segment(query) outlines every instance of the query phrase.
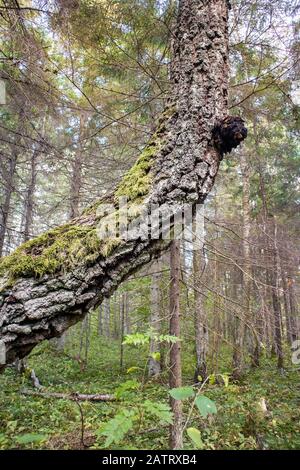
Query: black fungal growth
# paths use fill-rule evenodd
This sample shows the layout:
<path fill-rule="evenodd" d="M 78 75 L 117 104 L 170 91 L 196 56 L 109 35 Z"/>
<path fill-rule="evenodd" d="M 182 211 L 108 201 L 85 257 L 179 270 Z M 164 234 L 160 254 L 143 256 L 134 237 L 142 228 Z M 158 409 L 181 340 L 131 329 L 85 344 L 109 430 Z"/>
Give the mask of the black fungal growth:
<path fill-rule="evenodd" d="M 215 126 L 213 130 L 213 140 L 216 147 L 220 152 L 222 160 L 224 154 L 231 152 L 232 149 L 237 147 L 247 136 L 247 129 L 244 124 L 244 120 L 238 116 L 228 116 L 217 124 Z"/>

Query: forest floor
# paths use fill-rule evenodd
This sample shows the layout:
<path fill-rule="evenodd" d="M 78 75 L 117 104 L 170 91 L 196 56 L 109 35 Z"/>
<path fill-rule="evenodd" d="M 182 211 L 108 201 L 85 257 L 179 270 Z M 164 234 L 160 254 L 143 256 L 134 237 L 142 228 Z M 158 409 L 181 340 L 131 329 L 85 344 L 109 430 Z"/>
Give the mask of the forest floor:
<path fill-rule="evenodd" d="M 33 351 L 28 360 L 28 367 L 33 368 L 42 385 L 50 392 L 116 393 L 120 400 L 100 403 L 81 402 L 80 406 L 71 400 L 22 395 L 22 389 L 33 389 L 28 374 L 21 375 L 9 367 L 0 378 L 0 449 L 78 449 L 85 448 L 100 449 L 105 448 L 105 437 L 102 432 L 104 424 L 118 414 L 126 412 L 130 419 L 132 408 L 140 411 L 139 419 L 133 418 L 132 428 L 116 443 L 110 444 L 109 449 L 168 449 L 168 423 L 161 424 L 149 409 L 156 404 L 168 404 L 167 372 L 163 373 L 159 382 L 144 378 L 147 350 L 143 347 L 134 348 L 126 346 L 124 353 L 124 366 L 120 372 L 120 340 L 106 340 L 94 334 L 91 338 L 87 366 L 82 371 L 79 362 L 54 350 L 50 343 L 44 343 Z M 228 385 L 217 373 L 203 388 L 203 393 L 216 403 L 218 413 L 203 419 L 195 410 L 191 414 L 189 425 L 200 430 L 204 449 L 300 449 L 300 373 L 290 360 L 287 368 L 283 373 L 277 372 L 275 360 L 264 357 L 261 366 L 256 369 L 249 368 L 240 383 L 233 383 L 229 375 Z M 191 385 L 193 374 L 193 350 L 184 352 L 183 363 L 184 385 Z M 218 367 L 221 375 L 230 372 L 230 353 L 224 348 L 223 361 Z M 190 438 L 184 433 L 184 449 L 193 449 Z M 185 420 L 189 413 L 192 403 L 184 401 Z M 264 399 L 268 410 L 264 414 L 258 405 Z M 141 404 L 146 402 L 147 407 L 141 411 Z M 84 435 L 84 448 L 81 437 L 82 430 Z M 117 428 L 116 433 L 119 427 L 118 422 L 112 422 Z"/>

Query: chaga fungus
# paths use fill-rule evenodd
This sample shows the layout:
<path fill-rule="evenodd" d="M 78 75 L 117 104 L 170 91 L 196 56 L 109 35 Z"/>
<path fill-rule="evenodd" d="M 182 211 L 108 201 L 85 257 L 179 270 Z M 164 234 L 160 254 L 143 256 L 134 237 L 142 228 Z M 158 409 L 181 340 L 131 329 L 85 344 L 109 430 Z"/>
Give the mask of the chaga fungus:
<path fill-rule="evenodd" d="M 224 154 L 231 152 L 232 149 L 238 147 L 243 140 L 247 137 L 247 129 L 244 124 L 244 120 L 238 116 L 228 116 L 216 124 L 213 130 L 213 142 L 216 147 L 220 152 L 222 160 Z"/>

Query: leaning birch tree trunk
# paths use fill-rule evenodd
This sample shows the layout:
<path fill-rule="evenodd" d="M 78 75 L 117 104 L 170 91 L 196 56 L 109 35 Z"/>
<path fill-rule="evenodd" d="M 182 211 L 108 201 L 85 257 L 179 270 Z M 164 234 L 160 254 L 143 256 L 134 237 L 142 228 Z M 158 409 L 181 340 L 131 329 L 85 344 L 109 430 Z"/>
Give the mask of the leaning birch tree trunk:
<path fill-rule="evenodd" d="M 171 89 L 169 105 L 159 122 L 155 133 L 136 162 L 113 193 L 87 209 L 78 217 L 22 245 L 13 253 L 2 261 L 0 267 L 1 282 L 0 319 L 0 338 L 1 360 L 3 364 L 25 356 L 42 340 L 59 336 L 72 325 L 84 318 L 88 311 L 101 303 L 104 297 L 109 297 L 126 278 L 169 246 L 169 241 L 151 237 L 145 238 L 133 236 L 132 230 L 126 238 L 115 236 L 103 239 L 99 236 L 99 226 L 120 215 L 117 204 L 119 196 L 126 196 L 132 220 L 140 219 L 140 224 L 145 232 L 149 225 L 146 216 L 154 206 L 156 213 L 165 203 L 180 208 L 183 203 L 195 204 L 204 201 L 213 185 L 222 155 L 238 145 L 247 134 L 241 118 L 227 118 L 228 58 L 228 39 L 227 28 L 228 0 L 180 0 L 177 21 L 173 36 L 173 54 L 170 75 Z M 143 203 L 143 217 L 131 206 Z M 103 204 L 110 204 L 110 210 L 103 209 Z"/>

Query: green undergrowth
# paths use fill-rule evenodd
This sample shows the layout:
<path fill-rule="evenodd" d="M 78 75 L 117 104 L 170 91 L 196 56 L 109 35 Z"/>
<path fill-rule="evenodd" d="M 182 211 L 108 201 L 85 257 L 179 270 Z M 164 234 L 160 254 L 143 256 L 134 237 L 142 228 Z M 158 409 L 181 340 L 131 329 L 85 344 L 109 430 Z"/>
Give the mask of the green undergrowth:
<path fill-rule="evenodd" d="M 225 449 L 300 449 L 299 372 L 290 366 L 281 374 L 276 370 L 276 360 L 264 358 L 259 369 L 248 369 L 242 381 L 235 383 L 230 378 L 230 353 L 225 346 L 218 369 L 229 374 L 229 385 L 212 380 L 204 388 L 204 393 L 217 405 L 217 414 L 203 419 L 196 410 L 192 413 L 189 425 L 200 430 L 204 449 L 212 450 Z M 81 402 L 84 419 L 84 435 L 89 447 L 93 449 L 105 448 L 105 437 L 98 432 L 123 409 L 130 410 L 140 407 L 146 401 L 168 405 L 167 369 L 158 381 L 150 380 L 144 375 L 148 348 L 125 346 L 122 371 L 120 367 L 120 339 L 105 339 L 96 334 L 96 319 L 94 317 L 87 365 L 83 371 L 79 361 L 71 358 L 78 355 L 80 325 L 75 326 L 64 353 L 59 353 L 46 341 L 32 352 L 27 363 L 33 368 L 41 383 L 50 392 L 68 392 L 120 394 L 123 389 L 122 398 L 114 402 L 99 403 Z M 19 376 L 13 369 L 7 369 L 0 377 L 0 449 L 18 448 L 23 449 L 80 449 L 81 417 L 78 405 L 72 401 L 21 395 L 20 390 L 24 388 L 33 389 L 27 376 Z M 120 443 L 111 445 L 110 449 L 146 449 L 163 450 L 168 448 L 168 425 L 159 425 L 154 416 L 143 416 L 140 423 L 136 423 L 137 431 L 128 433 Z M 191 385 L 193 373 L 192 366 L 194 358 L 187 350 L 183 353 L 183 385 Z M 258 403 L 264 398 L 268 411 L 266 416 L 259 412 Z M 184 440 L 184 449 L 194 449 L 186 434 Z M 188 403 L 184 402 L 185 417 L 189 412 Z"/>

